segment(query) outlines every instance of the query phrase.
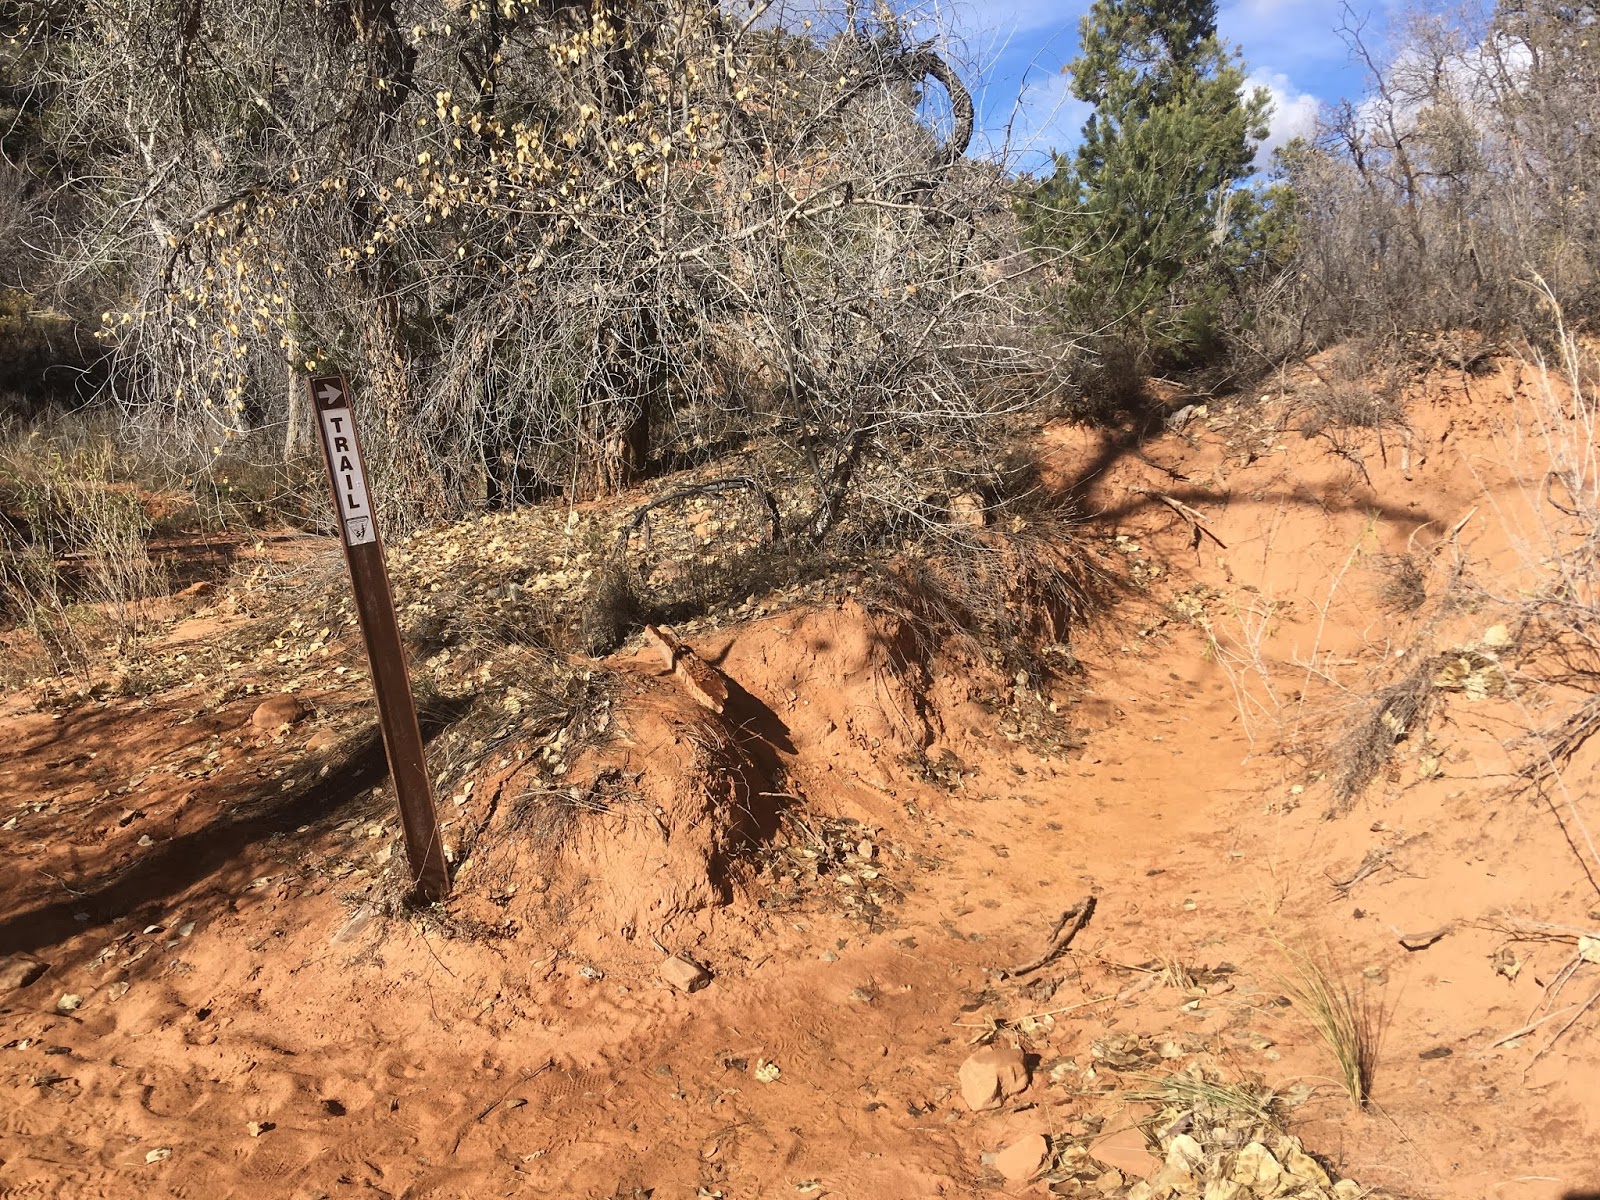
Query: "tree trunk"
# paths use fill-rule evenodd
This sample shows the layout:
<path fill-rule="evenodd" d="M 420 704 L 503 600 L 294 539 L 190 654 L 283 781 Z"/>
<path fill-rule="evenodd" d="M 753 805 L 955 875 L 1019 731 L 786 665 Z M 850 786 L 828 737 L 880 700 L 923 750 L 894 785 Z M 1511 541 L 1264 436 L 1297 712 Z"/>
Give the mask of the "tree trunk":
<path fill-rule="evenodd" d="M 311 448 L 308 402 L 304 393 L 300 373 L 291 365 L 286 372 L 286 399 L 287 405 L 286 430 L 283 457 L 284 463 L 291 463 Z"/>
<path fill-rule="evenodd" d="M 581 392 L 576 469 L 573 475 L 576 500 L 617 494 L 635 483 L 644 473 L 650 453 L 650 422 L 666 383 L 659 336 L 649 312 L 642 308 L 625 331 L 613 326 L 602 329 L 597 336 L 594 370 Z"/>
<path fill-rule="evenodd" d="M 375 458 L 381 482 L 388 487 L 377 494 L 375 503 L 403 528 L 451 511 L 456 506 L 451 504 L 419 423 L 419 407 L 413 395 L 410 372 L 402 349 L 394 303 L 369 298 L 363 307 L 367 315 L 359 330 L 365 392 L 357 396 L 358 411 L 370 414 L 362 426 L 379 445 L 368 447 L 369 462 Z"/>

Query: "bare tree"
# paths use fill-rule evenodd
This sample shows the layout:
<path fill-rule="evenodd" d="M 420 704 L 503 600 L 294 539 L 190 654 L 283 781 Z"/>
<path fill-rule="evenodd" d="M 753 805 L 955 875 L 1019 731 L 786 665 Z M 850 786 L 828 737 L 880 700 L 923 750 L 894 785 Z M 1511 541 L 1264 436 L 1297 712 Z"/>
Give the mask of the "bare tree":
<path fill-rule="evenodd" d="M 97 148 L 99 213 L 80 245 L 79 261 L 124 274 L 129 298 L 104 331 L 120 359 L 119 390 L 142 424 L 217 444 L 254 426 L 287 421 L 285 374 L 334 363 L 356 374 L 377 417 L 373 450 L 402 512 L 412 518 L 555 491 L 587 497 L 629 485 L 652 461 L 652 431 L 689 425 L 702 441 L 780 429 L 805 450 L 815 490 L 814 532 L 829 529 L 867 457 L 900 455 L 905 439 L 970 436 L 1006 402 L 1003 382 L 1035 366 L 1020 328 L 1030 323 L 1003 173 L 964 157 L 975 126 L 972 99 L 948 60 L 906 14 L 859 19 L 852 4 L 793 17 L 760 0 L 737 11 L 706 0 L 265 2 L 261 0 L 39 0 L 27 27 L 52 71 L 67 140 Z"/>
<path fill-rule="evenodd" d="M 1458 13 L 1416 13 L 1405 23 L 1393 51 L 1381 56 L 1358 21 L 1347 19 L 1343 32 L 1371 81 L 1363 101 L 1341 105 L 1327 120 L 1319 152 L 1296 160 L 1302 303 L 1324 338 L 1374 334 L 1397 340 L 1417 331 L 1467 328 L 1495 332 L 1527 325 L 1540 299 L 1526 283 L 1537 275 L 1568 314 L 1585 321 L 1595 319 L 1595 283 L 1600 280 L 1600 199 L 1590 184 L 1600 161 L 1600 44 L 1591 34 L 1593 14 L 1551 0 L 1506 3 Z"/>

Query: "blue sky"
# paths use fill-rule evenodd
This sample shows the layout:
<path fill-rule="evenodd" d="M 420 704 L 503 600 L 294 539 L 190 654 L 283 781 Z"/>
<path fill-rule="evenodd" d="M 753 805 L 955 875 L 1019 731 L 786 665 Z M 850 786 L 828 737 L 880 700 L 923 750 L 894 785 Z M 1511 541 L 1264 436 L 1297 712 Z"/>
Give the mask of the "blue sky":
<path fill-rule="evenodd" d="M 1002 137 L 1009 120 L 1018 168 L 1038 171 L 1048 164 L 1048 151 L 1074 145 L 1088 108 L 1073 99 L 1061 67 L 1077 53 L 1078 23 L 1090 0 L 958 0 L 940 14 L 942 22 L 953 28 L 981 77 L 980 125 L 992 143 Z M 1252 82 L 1268 87 L 1276 104 L 1268 148 L 1310 130 L 1320 104 L 1362 92 L 1362 74 L 1351 64 L 1345 44 L 1334 31 L 1341 21 L 1340 0 L 1226 0 L 1219 13 L 1219 31 L 1225 40 L 1242 48 Z M 1383 26 L 1383 0 L 1353 1 L 1357 14 L 1371 13 L 1369 29 Z"/>

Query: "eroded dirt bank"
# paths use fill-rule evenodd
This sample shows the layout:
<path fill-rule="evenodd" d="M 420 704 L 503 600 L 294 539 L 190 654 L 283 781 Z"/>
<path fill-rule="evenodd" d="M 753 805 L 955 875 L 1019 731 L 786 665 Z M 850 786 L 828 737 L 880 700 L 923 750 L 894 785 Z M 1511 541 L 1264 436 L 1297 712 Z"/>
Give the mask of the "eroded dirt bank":
<path fill-rule="evenodd" d="M 572 759 L 573 808 L 557 854 L 521 853 L 523 766 L 542 745 L 476 740 L 470 781 L 439 797 L 465 869 L 449 918 L 396 914 L 384 904 L 395 831 L 366 729 L 359 669 L 302 692 L 303 705 L 252 725 L 263 696 L 183 688 L 44 711 L 17 695 L 0 712 L 0 788 L 6 802 L 0 953 L 10 955 L 0 1009 L 0 1194 L 8 1196 L 473 1196 L 676 1197 L 1085 1195 L 1565 1197 L 1600 1190 L 1597 1012 L 1576 1012 L 1600 981 L 1576 937 L 1600 925 L 1580 838 L 1538 799 L 1510 794 L 1522 736 L 1545 717 L 1505 670 L 1515 636 L 1483 592 L 1526 571 L 1539 469 L 1510 451 L 1480 394 L 1516 381 L 1462 379 L 1415 406 L 1405 446 L 1372 433 L 1336 447 L 1223 403 L 1133 450 L 1065 427 L 1047 431 L 1043 454 L 1057 484 L 1073 490 L 1125 588 L 1111 611 L 1072 640 L 1077 663 L 1038 696 L 952 646 L 930 649 L 856 596 L 825 595 L 685 639 L 731 681 L 726 712 L 706 713 L 638 642 L 615 655 L 600 735 Z M 1328 964 L 1383 1016 L 1371 1105 L 1356 1112 L 1293 990 L 1296 954 Z M 1355 796 L 1339 794 L 1348 764 L 1327 749 L 1374 717 L 1371 695 L 1405 673 L 1406 655 L 1435 657 L 1432 719 L 1407 723 Z M 982 1044 L 1024 1053 L 1026 1086 L 975 1112 L 960 1068 Z M 1256 1081 L 1279 1096 L 1261 1120 L 1159 1083 L 1181 1072 L 1208 1082 Z M 1063 913 L 1093 896 L 1094 913 L 1065 954 L 1028 973 Z M 1419 560 L 1423 602 L 1401 611 L 1383 601 L 1402 555 Z M 688 994 L 660 978 L 669 953 L 706 965 L 713 982 Z M 1594 750 L 1580 748 L 1565 777 L 1587 797 Z M 252 620 L 218 607 L 204 622 Z"/>

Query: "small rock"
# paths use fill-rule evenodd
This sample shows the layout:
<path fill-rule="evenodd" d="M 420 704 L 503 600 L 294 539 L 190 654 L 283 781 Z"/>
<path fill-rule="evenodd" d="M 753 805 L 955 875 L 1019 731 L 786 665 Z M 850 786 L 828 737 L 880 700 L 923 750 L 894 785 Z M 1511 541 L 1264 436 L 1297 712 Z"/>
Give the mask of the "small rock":
<path fill-rule="evenodd" d="M 1198 1184 L 1193 1172 L 1170 1165 L 1163 1165 L 1149 1181 L 1153 1188 L 1153 1194 L 1157 1197 L 1167 1197 L 1176 1192 L 1185 1196 L 1194 1196 L 1198 1190 Z"/>
<path fill-rule="evenodd" d="M 275 1128 L 275 1123 L 268 1121 L 252 1121 L 247 1122 L 247 1131 L 251 1137 L 259 1137 Z"/>
<path fill-rule="evenodd" d="M 948 516 L 952 524 L 971 527 L 984 527 L 987 523 L 986 507 L 982 496 L 974 492 L 966 491 L 951 497 L 948 504 Z"/>
<path fill-rule="evenodd" d="M 1308 1182 L 1325 1189 L 1331 1187 L 1331 1179 L 1323 1168 L 1304 1151 L 1297 1139 L 1287 1138 L 1278 1145 L 1279 1157 L 1285 1170 L 1297 1179 Z"/>
<path fill-rule="evenodd" d="M 972 1111 L 984 1111 L 999 1108 L 1004 1101 L 1024 1091 L 1030 1083 L 1029 1071 L 1022 1054 L 1014 1049 L 990 1046 L 971 1055 L 960 1067 L 959 1082 L 963 1099 Z"/>
<path fill-rule="evenodd" d="M 373 922 L 377 915 L 377 909 L 364 905 L 355 910 L 352 914 L 330 938 L 330 944 L 344 944 L 352 941 Z"/>
<path fill-rule="evenodd" d="M 683 992 L 692 993 L 708 985 L 712 977 L 709 971 L 693 962 L 674 955 L 663 962 L 659 970 L 662 979 L 673 987 Z"/>
<path fill-rule="evenodd" d="M 1452 1056 L 1453 1052 L 1452 1047 L 1440 1045 L 1419 1053 L 1419 1059 L 1426 1061 L 1440 1060 Z"/>
<path fill-rule="evenodd" d="M 63 1013 L 70 1013 L 77 1010 L 83 1002 L 83 998 L 80 994 L 69 993 L 61 995 L 56 1004 L 57 1011 Z"/>
<path fill-rule="evenodd" d="M 145 1158 L 146 1162 L 152 1164 L 166 1159 L 170 1157 L 172 1153 L 171 1148 L 163 1147 L 148 1151 Z"/>
<path fill-rule="evenodd" d="M 48 965 L 41 961 L 20 955 L 15 955 L 0 959 L 0 992 L 10 991 L 29 986 L 47 971 Z"/>
<path fill-rule="evenodd" d="M 293 725 L 307 715 L 307 709 L 298 697 L 286 693 L 268 698 L 256 707 L 251 717 L 251 724 L 257 730 L 264 733 L 274 733 L 285 727 Z"/>
<path fill-rule="evenodd" d="M 1264 1191 L 1271 1188 L 1281 1176 L 1282 1168 L 1277 1160 L 1266 1146 L 1258 1142 L 1251 1142 L 1242 1148 L 1236 1157 L 1231 1177 L 1233 1181 L 1250 1188 Z"/>
<path fill-rule="evenodd" d="M 1179 1134 L 1168 1143 L 1165 1162 L 1169 1169 L 1193 1175 L 1205 1161 L 1204 1151 L 1199 1142 L 1189 1134 Z"/>
<path fill-rule="evenodd" d="M 1447 925 L 1429 931 L 1414 933 L 1399 934 L 1398 939 L 1403 948 L 1413 952 L 1428 948 L 1438 941 L 1451 931 L 1451 927 Z"/>
<path fill-rule="evenodd" d="M 1049 1143 L 1043 1135 L 1035 1133 L 1024 1136 L 996 1153 L 993 1166 L 1010 1182 L 1022 1182 L 1030 1179 L 1039 1172 L 1049 1156 Z"/>
<path fill-rule="evenodd" d="M 1331 1190 L 1334 1200 L 1359 1200 L 1367 1194 L 1364 1189 L 1354 1181 L 1349 1179 L 1342 1179 L 1334 1184 Z"/>

